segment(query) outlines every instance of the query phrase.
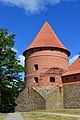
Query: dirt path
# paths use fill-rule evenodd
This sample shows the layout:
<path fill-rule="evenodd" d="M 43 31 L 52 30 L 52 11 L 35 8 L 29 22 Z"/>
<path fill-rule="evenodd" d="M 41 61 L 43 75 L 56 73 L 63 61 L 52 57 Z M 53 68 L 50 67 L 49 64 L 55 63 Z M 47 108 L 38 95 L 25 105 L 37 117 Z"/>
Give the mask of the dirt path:
<path fill-rule="evenodd" d="M 24 120 L 22 115 L 20 114 L 22 113 L 8 113 L 7 117 L 3 120 Z"/>
<path fill-rule="evenodd" d="M 57 113 L 45 112 L 38 112 L 36 113 L 48 114 L 56 115 L 61 116 L 66 116 L 71 117 L 80 118 L 80 115 L 76 115 L 68 114 Z"/>

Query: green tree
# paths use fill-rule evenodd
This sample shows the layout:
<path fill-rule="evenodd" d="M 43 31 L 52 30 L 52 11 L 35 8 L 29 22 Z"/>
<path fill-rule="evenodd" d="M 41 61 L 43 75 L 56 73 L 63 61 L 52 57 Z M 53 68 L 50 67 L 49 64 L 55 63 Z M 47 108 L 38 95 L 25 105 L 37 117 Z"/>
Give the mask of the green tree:
<path fill-rule="evenodd" d="M 4 29 L 0 29 L 0 97 L 1 95 L 0 110 L 2 112 L 14 112 L 15 107 L 16 105 L 15 101 L 17 97 L 22 90 L 24 85 L 24 83 L 21 79 L 21 77 L 20 73 L 26 70 L 25 69 L 21 64 L 20 66 L 20 61 L 16 59 L 16 54 L 18 54 L 14 51 L 13 50 L 12 48 L 14 48 L 14 40 L 15 36 L 14 34 L 10 34 L 9 35 L 8 30 Z"/>

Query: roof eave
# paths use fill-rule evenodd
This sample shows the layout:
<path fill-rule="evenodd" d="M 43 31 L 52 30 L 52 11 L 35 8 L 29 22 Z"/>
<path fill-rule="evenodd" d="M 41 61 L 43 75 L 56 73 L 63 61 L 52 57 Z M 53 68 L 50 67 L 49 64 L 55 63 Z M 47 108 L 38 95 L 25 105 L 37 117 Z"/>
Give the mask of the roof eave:
<path fill-rule="evenodd" d="M 36 47 L 27 49 L 23 52 L 23 56 L 25 56 L 25 53 L 30 50 L 37 48 L 42 48 L 46 47 L 47 48 L 52 48 L 50 47 L 63 50 L 67 51 L 68 55 L 68 57 L 69 57 L 71 53 L 70 54 L 69 50 L 62 48 L 50 46 L 43 46 L 41 47 Z"/>

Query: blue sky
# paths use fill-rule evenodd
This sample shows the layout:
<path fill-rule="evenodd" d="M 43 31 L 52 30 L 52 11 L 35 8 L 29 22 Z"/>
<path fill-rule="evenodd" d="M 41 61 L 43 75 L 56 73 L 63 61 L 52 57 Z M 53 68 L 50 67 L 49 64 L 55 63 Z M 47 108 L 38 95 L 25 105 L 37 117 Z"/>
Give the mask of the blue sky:
<path fill-rule="evenodd" d="M 16 34 L 15 41 L 15 49 L 16 49 L 18 53 L 17 55 L 20 60 L 23 60 L 24 58 L 22 56 L 23 51 L 29 46 L 35 37 L 42 26 L 46 20 L 46 13 L 48 14 L 47 17 L 47 19 L 49 23 L 59 38 L 60 40 L 64 45 L 71 53 L 71 56 L 69 57 L 70 61 L 71 64 L 77 56 L 80 50 L 80 0 L 0 0 L 0 28 L 7 28 L 9 31 L 9 33 L 13 33 Z"/>

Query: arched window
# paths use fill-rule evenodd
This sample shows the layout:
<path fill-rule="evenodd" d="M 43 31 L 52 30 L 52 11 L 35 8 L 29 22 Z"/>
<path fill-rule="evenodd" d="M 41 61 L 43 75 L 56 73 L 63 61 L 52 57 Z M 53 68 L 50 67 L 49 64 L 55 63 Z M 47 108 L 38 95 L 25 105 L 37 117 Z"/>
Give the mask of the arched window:
<path fill-rule="evenodd" d="M 34 67 L 35 70 L 38 70 L 38 64 L 35 64 Z"/>
<path fill-rule="evenodd" d="M 35 82 L 38 83 L 38 77 L 34 77 Z"/>
<path fill-rule="evenodd" d="M 55 82 L 55 78 L 54 77 L 50 77 L 50 82 Z"/>

